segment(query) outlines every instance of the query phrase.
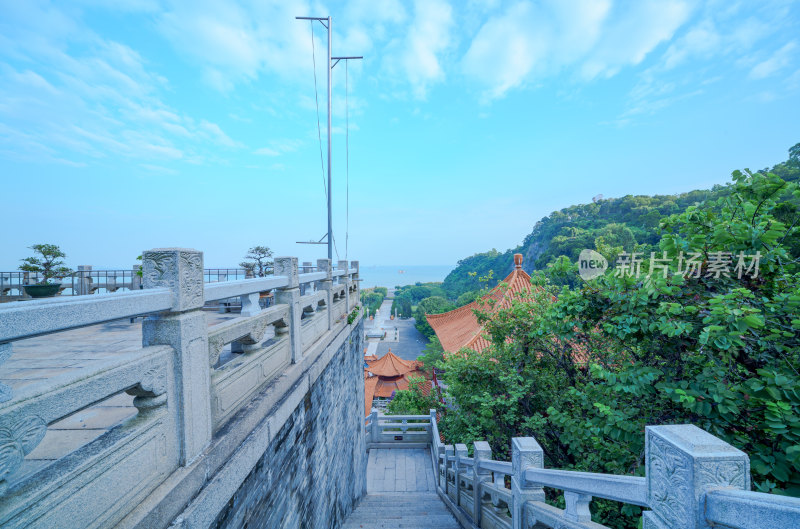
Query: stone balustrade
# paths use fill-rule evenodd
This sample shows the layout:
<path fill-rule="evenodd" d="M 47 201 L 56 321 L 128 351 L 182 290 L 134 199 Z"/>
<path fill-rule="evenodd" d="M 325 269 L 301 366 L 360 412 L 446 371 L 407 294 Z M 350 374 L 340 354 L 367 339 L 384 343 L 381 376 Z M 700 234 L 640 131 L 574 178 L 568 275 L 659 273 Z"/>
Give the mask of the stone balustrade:
<path fill-rule="evenodd" d="M 393 435 L 400 428 L 424 428 L 429 435 L 427 442 L 436 474 L 439 494 L 464 527 L 488 529 L 602 529 L 606 527 L 591 521 L 591 503 L 594 497 L 643 507 L 643 529 L 696 529 L 718 527 L 737 529 L 787 529 L 800 527 L 800 499 L 750 491 L 750 468 L 748 455 L 694 425 L 646 426 L 645 477 L 613 475 L 544 468 L 544 454 L 539 444 L 531 437 L 511 439 L 511 462 L 491 460 L 491 449 L 485 441 L 475 441 L 470 458 L 466 444 L 447 445 L 441 442 L 434 409 L 429 415 L 385 416 L 374 411 L 366 420 L 365 431 L 370 447 L 386 443 L 409 443 L 406 433 Z M 545 502 L 545 488 L 562 491 L 565 506 L 562 510 Z"/>
<path fill-rule="evenodd" d="M 141 289 L 111 294 L 82 295 L 0 304 L 0 364 L 11 356 L 15 341 L 142 315 L 142 348 L 121 351 L 94 370 L 17 392 L 0 384 L 0 527 L 56 527 L 60 526 L 97 527 L 114 525 L 174 472 L 200 458 L 216 434 L 271 381 L 291 365 L 304 361 L 305 354 L 326 348 L 323 337 L 331 337 L 347 326 L 346 316 L 359 304 L 358 262 L 340 262 L 335 270 L 327 259 L 301 274 L 296 257 L 277 257 L 274 276 L 210 283 L 204 281 L 203 254 L 197 250 L 169 248 L 143 252 Z M 39 470 L 19 472 L 27 455 L 36 449 L 53 423 L 121 393 L 133 396 L 136 416 Z M 241 315 L 209 327 L 204 302 L 234 297 L 241 298 Z M 259 295 L 272 291 L 277 302 L 264 310 L 259 306 Z"/>
<path fill-rule="evenodd" d="M 58 295 L 80 295 L 119 292 L 131 290 L 138 290 L 142 288 L 141 265 L 136 263 L 129 269 L 94 269 L 92 265 L 79 265 L 77 270 L 61 279 L 61 287 Z M 28 284 L 36 284 L 44 278 L 40 273 L 19 271 L 0 272 L 0 302 L 14 301 L 24 299 L 31 299 L 24 291 L 24 286 Z M 203 274 L 205 283 L 211 283 L 240 280 L 254 277 L 250 271 L 240 268 L 205 268 Z M 315 267 L 305 266 L 301 268 L 304 273 L 313 271 Z M 272 268 L 267 271 L 272 272 Z"/>

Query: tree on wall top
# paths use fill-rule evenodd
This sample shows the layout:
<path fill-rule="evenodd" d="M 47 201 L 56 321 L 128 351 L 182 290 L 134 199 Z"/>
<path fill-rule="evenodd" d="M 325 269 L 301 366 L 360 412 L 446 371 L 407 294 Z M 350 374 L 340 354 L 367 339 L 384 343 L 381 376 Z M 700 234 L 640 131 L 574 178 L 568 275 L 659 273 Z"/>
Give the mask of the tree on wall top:
<path fill-rule="evenodd" d="M 266 246 L 256 246 L 250 248 L 244 259 L 246 259 L 238 265 L 258 277 L 264 277 L 273 273 L 272 268 L 274 262 L 270 259 L 273 255 L 272 250 Z"/>
<path fill-rule="evenodd" d="M 47 284 L 49 280 L 62 278 L 72 272 L 68 267 L 63 266 L 64 263 L 63 258 L 67 256 L 57 245 L 49 244 L 36 244 L 28 248 L 33 249 L 36 255 L 22 259 L 23 264 L 19 266 L 19 270 L 38 273 L 43 276 L 39 284 Z"/>

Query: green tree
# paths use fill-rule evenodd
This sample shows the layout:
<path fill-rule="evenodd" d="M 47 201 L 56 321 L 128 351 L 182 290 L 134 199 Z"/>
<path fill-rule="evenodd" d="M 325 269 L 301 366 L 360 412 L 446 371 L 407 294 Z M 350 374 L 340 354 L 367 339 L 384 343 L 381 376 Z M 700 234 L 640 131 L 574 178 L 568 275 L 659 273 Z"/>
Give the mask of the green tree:
<path fill-rule="evenodd" d="M 463 351 L 447 360 L 448 407 L 441 424 L 449 443 L 488 439 L 496 453 L 505 457 L 512 436 L 533 435 L 545 450 L 546 466 L 601 472 L 643 475 L 644 425 L 693 423 L 748 453 L 755 489 L 800 496 L 800 320 L 797 316 L 800 305 L 800 256 L 787 242 L 798 236 L 797 224 L 781 221 L 775 213 L 797 207 L 800 202 L 798 187 L 775 174 L 736 172 L 732 184 L 715 192 L 712 200 L 687 206 L 684 211 L 663 218 L 657 255 L 673 258 L 665 277 L 661 269 L 650 271 L 646 259 L 641 277 L 611 274 L 573 287 L 555 285 L 551 273 L 534 272 L 533 281 L 539 287 L 491 317 L 482 315 L 493 345 L 481 354 Z M 634 527 L 638 508 L 628 506 L 622 512 L 610 502 L 598 502 L 592 519 L 613 527 Z M 678 273 L 679 257 L 697 251 L 704 266 L 699 278 Z M 728 275 L 713 273 L 712 263 L 726 256 L 731 259 Z M 748 267 L 758 258 L 758 273 L 738 273 L 736 267 L 740 255 Z"/>
<path fill-rule="evenodd" d="M 390 415 L 428 415 L 431 409 L 436 409 L 439 405 L 434 392 L 426 389 L 426 381 L 424 377 L 412 377 L 409 377 L 409 390 L 403 390 L 397 391 L 392 399 L 387 406 L 386 413 Z"/>
<path fill-rule="evenodd" d="M 273 262 L 271 258 L 273 254 L 272 250 L 266 246 L 256 246 L 250 248 L 244 258 L 245 260 L 238 265 L 258 277 L 264 277 L 273 273 L 272 270 Z"/>
<path fill-rule="evenodd" d="M 68 267 L 63 266 L 66 255 L 57 245 L 49 244 L 35 244 L 28 248 L 33 250 L 36 255 L 22 259 L 23 264 L 19 266 L 19 270 L 40 273 L 43 277 L 39 284 L 47 284 L 50 280 L 62 278 L 72 272 Z"/>
<path fill-rule="evenodd" d="M 450 301 L 445 298 L 437 296 L 433 296 L 420 301 L 414 314 L 416 328 L 429 339 L 436 335 L 428 323 L 426 317 L 427 314 L 437 314 L 447 312 L 456 308 Z"/>

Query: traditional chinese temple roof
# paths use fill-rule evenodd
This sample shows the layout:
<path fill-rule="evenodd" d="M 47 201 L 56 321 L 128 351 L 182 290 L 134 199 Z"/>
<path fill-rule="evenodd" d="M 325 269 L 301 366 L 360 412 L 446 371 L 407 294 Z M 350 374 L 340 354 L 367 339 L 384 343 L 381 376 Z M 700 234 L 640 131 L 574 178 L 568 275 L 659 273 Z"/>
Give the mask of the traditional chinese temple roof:
<path fill-rule="evenodd" d="M 421 366 L 421 362 L 403 360 L 392 353 L 390 349 L 384 356 L 376 360 L 370 361 L 365 357 L 368 363 L 368 369 L 372 374 L 383 377 L 396 377 L 416 370 Z"/>
<path fill-rule="evenodd" d="M 514 254 L 514 260 L 515 268 L 500 284 L 479 300 L 445 313 L 426 315 L 427 321 L 435 332 L 445 352 L 455 352 L 464 347 L 480 352 L 490 345 L 490 341 L 482 333 L 483 327 L 478 321 L 473 311 L 477 309 L 496 311 L 510 306 L 514 297 L 520 293 L 529 291 L 532 287 L 529 276 L 522 268 L 523 254 Z"/>
<path fill-rule="evenodd" d="M 410 361 L 399 358 L 389 350 L 383 357 L 379 358 L 364 356 L 367 366 L 364 370 L 365 384 L 365 415 L 369 415 L 374 397 L 389 398 L 397 391 L 409 389 L 409 377 L 424 377 L 424 373 L 421 371 L 422 363 L 418 361 Z M 426 381 L 423 387 L 423 392 L 428 393 L 431 387 L 430 381 Z"/>

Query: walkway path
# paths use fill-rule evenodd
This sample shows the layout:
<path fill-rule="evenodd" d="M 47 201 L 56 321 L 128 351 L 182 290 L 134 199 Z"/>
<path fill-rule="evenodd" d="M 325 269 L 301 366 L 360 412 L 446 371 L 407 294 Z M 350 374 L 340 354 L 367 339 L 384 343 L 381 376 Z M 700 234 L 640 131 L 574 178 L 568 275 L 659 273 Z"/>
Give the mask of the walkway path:
<path fill-rule="evenodd" d="M 460 526 L 436 493 L 436 487 L 429 449 L 396 449 L 370 449 L 367 472 L 367 494 L 344 523 L 343 529 L 393 529 L 397 528 L 412 529 L 460 529 Z"/>

